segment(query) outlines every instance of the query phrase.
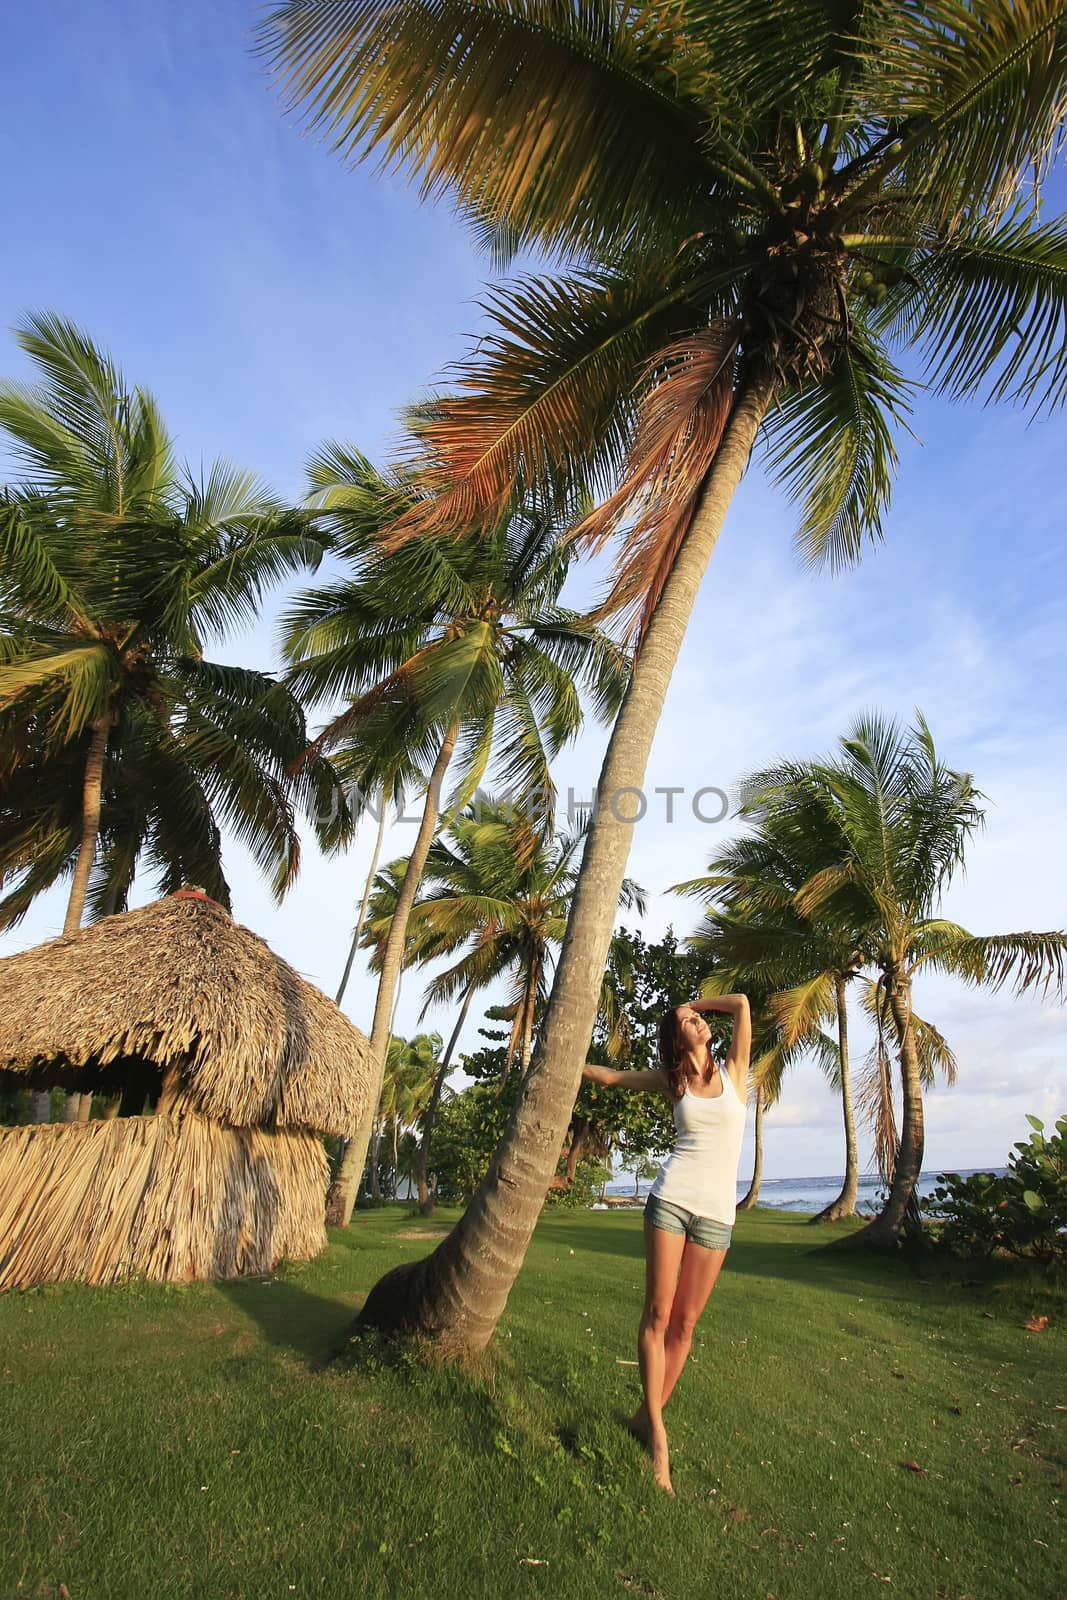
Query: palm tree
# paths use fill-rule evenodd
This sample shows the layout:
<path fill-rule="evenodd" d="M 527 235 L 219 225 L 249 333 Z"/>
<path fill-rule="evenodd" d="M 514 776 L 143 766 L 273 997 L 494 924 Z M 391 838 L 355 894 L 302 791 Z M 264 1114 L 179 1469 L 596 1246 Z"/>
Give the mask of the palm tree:
<path fill-rule="evenodd" d="M 847 1240 L 885 1246 L 896 1242 L 909 1215 L 918 1218 L 914 1198 L 924 1150 L 923 1081 L 937 1064 L 952 1070 L 952 1054 L 936 1029 L 915 1016 L 912 1001 L 913 980 L 926 968 L 998 989 L 1011 978 L 1016 993 L 1054 983 L 1062 989 L 1067 936 L 1060 932 L 976 936 L 939 914 L 941 894 L 964 857 L 966 843 L 984 817 L 972 778 L 942 765 L 924 719 L 905 733 L 894 723 L 872 714 L 861 718 L 841 741 L 837 759 L 783 764 L 751 777 L 746 786 L 749 810 L 767 821 L 768 831 L 798 840 L 814 817 L 807 876 L 792 895 L 791 908 L 841 948 L 853 949 L 857 965 L 879 974 L 868 1004 L 875 1014 L 880 1038 L 876 1062 L 880 1083 L 889 1080 L 883 1035 L 891 1028 L 898 1052 L 903 1094 L 903 1114 L 888 1198 L 881 1214 Z M 777 1010 L 787 1034 L 804 1014 L 805 1002 L 799 994 Z M 827 984 L 824 971 L 810 980 L 813 987 Z M 888 1095 L 880 1089 L 874 1099 L 884 1108 Z"/>
<path fill-rule="evenodd" d="M 590 477 L 619 484 L 584 530 L 595 545 L 625 522 L 629 536 L 607 606 L 628 611 L 640 633 L 640 653 L 600 774 L 602 806 L 590 836 L 540 1044 L 538 1067 L 488 1175 L 459 1227 L 427 1262 L 385 1282 L 367 1301 L 367 1320 L 419 1330 L 456 1349 L 480 1348 L 490 1339 L 538 1216 L 590 1034 L 631 838 L 630 809 L 609 803 L 641 787 L 653 736 L 699 586 L 757 435 L 764 430 L 774 471 L 804 503 L 800 543 L 811 560 L 851 561 L 881 529 L 909 387 L 889 354 L 894 341 L 925 353 L 929 381 L 952 396 L 1012 399 L 1037 409 L 1062 402 L 1066 380 L 1067 234 L 1062 221 L 1040 222 L 1032 173 L 1043 171 L 1059 132 L 1067 80 L 1067 12 L 1061 0 L 956 0 L 839 10 L 794 0 L 682 0 L 640 11 L 600 0 L 570 8 L 539 0 L 516 7 L 493 0 L 401 0 L 389 6 L 286 0 L 263 23 L 262 45 L 294 105 L 349 158 L 372 153 L 419 175 L 425 194 L 447 194 L 500 257 L 527 246 L 570 258 L 562 270 L 491 291 L 488 329 L 425 425 L 423 467 L 438 495 L 407 527 L 469 528 L 488 519 L 520 489 L 564 496 Z"/>
<path fill-rule="evenodd" d="M 433 1091 L 442 1045 L 441 1035 L 422 1033 L 408 1040 L 393 1036 L 388 1050 L 386 1072 L 379 1109 L 379 1131 L 388 1125 L 391 1130 L 393 1183 L 392 1194 L 396 1199 L 399 1176 L 399 1140 L 401 1129 L 413 1129 L 423 1113 Z M 372 1171 L 376 1172 L 378 1145 L 376 1141 L 372 1148 Z"/>
<path fill-rule="evenodd" d="M 5 491 L 0 506 L 0 737 L 5 752 L 0 840 L 0 881 L 22 878 L 0 904 L 0 926 L 17 922 L 37 895 L 69 872 L 73 880 L 63 932 L 77 931 L 88 899 L 94 917 L 124 908 L 139 859 L 153 862 L 162 894 L 195 880 L 226 905 L 230 899 L 221 863 L 221 825 L 228 825 L 251 849 L 281 898 L 299 869 L 295 806 L 309 810 L 325 842 L 340 842 L 348 827 L 346 805 L 331 767 L 322 759 L 288 771 L 308 742 L 302 710 L 288 689 L 266 674 L 204 660 L 204 642 L 255 616 L 266 586 L 292 571 L 317 564 L 323 549 L 301 515 L 285 511 L 251 476 L 219 462 L 199 481 L 175 465 L 171 442 L 150 394 L 130 387 L 112 361 L 73 325 L 54 316 L 36 316 L 17 329 L 18 340 L 41 375 L 39 386 L 0 382 L 0 423 L 29 478 Z"/>
<path fill-rule="evenodd" d="M 455 751 L 462 776 L 451 806 L 459 809 L 474 793 L 492 757 L 509 776 L 513 804 L 546 814 L 555 798 L 548 764 L 582 724 L 581 687 L 587 691 L 599 716 L 611 716 L 620 704 L 628 673 L 627 654 L 592 622 L 558 603 L 571 555 L 553 520 L 536 512 L 517 511 L 493 527 L 459 539 L 425 538 L 392 550 L 381 533 L 425 495 L 416 476 L 400 470 L 383 474 L 358 453 L 333 444 L 312 463 L 317 508 L 329 518 L 332 539 L 354 574 L 296 599 L 284 619 L 284 647 L 295 692 L 312 699 L 343 696 L 348 703 L 316 739 L 312 751 L 336 750 L 336 769 L 356 800 L 422 772 L 427 781 L 424 808 L 384 947 L 371 1036 L 374 1058 L 383 1065 L 396 989 L 404 959 L 408 921 L 438 823 L 443 785 Z M 347 1146 L 328 1199 L 328 1221 L 348 1223 L 366 1156 L 382 1080 L 372 1083 L 365 1122 Z"/>

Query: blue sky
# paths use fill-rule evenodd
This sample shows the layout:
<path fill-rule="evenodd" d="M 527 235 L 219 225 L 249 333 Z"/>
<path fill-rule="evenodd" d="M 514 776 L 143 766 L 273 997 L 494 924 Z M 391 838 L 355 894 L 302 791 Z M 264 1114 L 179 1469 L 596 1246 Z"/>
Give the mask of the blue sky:
<path fill-rule="evenodd" d="M 0 315 L 7 326 L 28 309 L 50 308 L 78 321 L 158 398 L 183 455 L 194 464 L 221 454 L 258 470 L 280 493 L 299 494 L 307 454 L 326 437 L 340 437 L 385 460 L 397 412 L 464 350 L 487 269 L 445 207 L 424 207 L 401 180 L 343 166 L 285 117 L 248 47 L 257 8 L 230 0 L 100 0 L 94 5 L 46 2 L 7 14 L 3 119 L 8 237 L 0 263 Z M 913 422 L 922 444 L 902 439 L 900 478 L 882 545 L 840 578 L 806 574 L 791 551 L 792 512 L 754 462 L 737 497 L 701 595 L 653 753 L 647 786 L 733 787 L 743 774 L 778 756 L 824 752 L 859 712 L 872 706 L 905 719 L 921 706 L 945 758 L 972 772 L 988 799 L 987 824 L 944 911 L 980 932 L 1063 926 L 1067 887 L 1061 824 L 1067 755 L 1064 697 L 1067 596 L 1062 549 L 1067 423 L 1062 416 L 1032 425 L 1006 409 L 955 408 L 922 395 Z M 918 989 L 916 1007 L 944 1030 L 959 1053 L 959 1083 L 929 1096 L 927 1166 L 1000 1164 L 1030 1110 L 1049 1118 L 1065 1110 L 1067 1013 L 1052 1002 L 985 995 L 932 979 Z M 279 909 L 237 848 L 227 856 L 237 915 L 328 992 L 336 985 L 371 843 L 361 839 L 345 861 L 322 862 L 310 847 L 299 884 Z M 665 890 L 700 871 L 730 825 L 701 825 L 683 801 L 669 826 L 660 800 L 636 829 L 630 871 L 651 893 L 646 932 L 692 926 L 692 909 Z M 838 1109 L 816 1072 L 801 1069 L 767 1124 L 767 1168 L 771 1177 L 839 1171 Z M 559 764 L 558 785 L 587 795 L 599 768 L 604 733 L 591 728 Z M 0 941 L 2 954 L 56 935 L 62 925 L 63 896 L 53 896 Z M 273 614 L 252 634 L 224 643 L 215 654 L 266 668 L 276 664 Z M 369 1027 L 373 988 L 357 976 L 345 1001 L 355 1021 Z M 399 1029 L 415 1030 L 419 981 L 407 978 Z M 0 346 L 0 372 L 22 373 L 22 358 L 11 340 Z M 1048 209 L 1064 209 L 1063 173 L 1053 182 Z M 386 848 L 399 854 L 412 830 L 395 827 Z M 591 592 L 595 575 L 579 578 L 575 593 Z"/>

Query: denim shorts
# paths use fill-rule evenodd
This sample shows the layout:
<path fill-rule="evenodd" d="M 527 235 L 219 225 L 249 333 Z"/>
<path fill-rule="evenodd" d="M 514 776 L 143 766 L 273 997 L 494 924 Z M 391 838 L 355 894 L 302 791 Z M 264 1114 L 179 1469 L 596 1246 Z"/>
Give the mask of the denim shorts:
<path fill-rule="evenodd" d="M 732 1231 L 731 1226 L 715 1220 L 697 1215 L 686 1209 L 655 1196 L 648 1196 L 644 1210 L 645 1220 L 654 1227 L 673 1234 L 682 1235 L 689 1241 L 709 1250 L 727 1250 L 730 1246 Z"/>

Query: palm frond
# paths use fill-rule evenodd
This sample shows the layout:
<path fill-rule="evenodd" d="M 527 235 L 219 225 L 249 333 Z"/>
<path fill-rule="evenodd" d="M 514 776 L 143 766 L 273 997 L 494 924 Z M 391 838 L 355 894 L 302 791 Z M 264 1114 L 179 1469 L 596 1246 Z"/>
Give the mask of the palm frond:
<path fill-rule="evenodd" d="M 566 6 L 552 0 L 427 0 L 357 6 L 320 0 L 288 0 L 261 23 L 260 45 L 292 106 L 348 160 L 378 150 L 384 168 L 406 167 L 418 175 L 426 198 L 448 193 L 483 229 L 505 227 L 507 244 L 593 254 L 672 227 L 688 231 L 712 190 L 751 182 L 716 144 L 715 129 L 728 123 L 709 57 L 660 11 L 628 12 L 609 0 Z"/>
<path fill-rule="evenodd" d="M 891 1181 L 897 1157 L 899 1138 L 894 1101 L 891 1060 L 888 1052 L 880 1042 L 868 1052 L 857 1075 L 855 1086 L 855 1100 L 858 1113 L 870 1129 L 876 1166 L 883 1183 Z"/>
<path fill-rule="evenodd" d="M 925 353 L 927 377 L 936 389 L 957 399 L 981 396 L 990 402 L 1011 401 L 1029 407 L 1035 416 L 1067 401 L 1067 224 L 1061 218 L 1042 224 L 1035 212 L 1021 211 L 994 225 L 983 219 L 969 220 L 925 241 L 901 286 L 885 302 L 875 324 L 917 346 Z"/>
<path fill-rule="evenodd" d="M 768 1001 L 768 1008 L 781 1032 L 783 1046 L 788 1050 L 809 1034 L 819 1031 L 819 1024 L 831 1019 L 836 1015 L 835 973 L 824 970 L 802 983 L 772 995 Z"/>
<path fill-rule="evenodd" d="M 163 502 L 173 474 L 171 446 L 153 402 L 143 391 L 129 388 L 115 363 L 70 321 L 45 312 L 29 316 L 15 330 L 16 338 L 44 380 L 39 388 L 0 382 L 0 424 L 8 433 L 17 457 L 30 469 L 37 483 L 63 500 L 73 498 L 82 512 L 114 513 L 120 517 Z"/>
<path fill-rule="evenodd" d="M 50 693 L 49 718 L 64 739 L 76 738 L 91 722 L 108 713 L 115 680 L 116 658 L 103 643 L 93 640 L 75 644 L 39 655 L 17 657 L 0 667 L 0 710 L 24 704 L 43 690 Z"/>
<path fill-rule="evenodd" d="M 997 990 L 1010 982 L 1016 996 L 1033 988 L 1046 995 L 1051 987 L 1061 997 L 1064 991 L 1065 963 L 1067 959 L 1067 933 L 1058 930 L 1049 932 L 1027 932 L 971 937 L 960 940 L 947 940 L 940 947 L 928 950 L 925 965 L 962 978 L 965 982 Z"/>
<path fill-rule="evenodd" d="M 435 400 L 421 420 L 412 461 L 434 494 L 395 523 L 394 538 L 409 538 L 435 529 L 462 530 L 502 517 L 511 506 L 536 490 L 554 507 L 567 506 L 590 481 L 607 487 L 623 461 L 636 408 L 635 389 L 650 354 L 677 336 L 691 284 L 676 282 L 677 272 L 657 262 L 623 276 L 605 271 L 526 279 L 491 289 L 483 308 L 489 324 L 471 357 L 451 370 L 455 389 Z"/>
<path fill-rule="evenodd" d="M 921 1081 L 925 1087 L 932 1087 L 939 1072 L 950 1087 L 956 1082 L 957 1060 L 954 1052 L 944 1037 L 936 1027 L 912 1011 L 911 1017 L 920 1069 Z"/>
<path fill-rule="evenodd" d="M 891 93 L 900 136 L 897 159 L 910 185 L 923 191 L 927 208 L 938 207 L 942 221 L 951 221 L 962 208 L 994 215 L 1028 171 L 1040 171 L 1062 141 L 1064 112 L 1067 102 L 1067 14 L 1061 0 L 939 0 L 918 0 L 896 9 L 882 46 L 882 81 Z M 872 84 L 877 99 L 878 77 Z"/>
<path fill-rule="evenodd" d="M 627 524 L 626 552 L 619 561 L 610 593 L 597 612 L 606 616 L 621 610 L 630 616 L 630 631 L 640 639 L 647 627 L 697 507 L 699 492 L 715 458 L 731 410 L 738 329 L 732 324 L 717 324 L 681 338 L 655 354 L 645 374 L 643 395 L 633 438 L 618 488 L 576 528 L 575 538 L 596 550 Z"/>
<path fill-rule="evenodd" d="M 6 488 L 0 496 L 0 596 L 23 616 L 41 623 L 50 620 L 67 625 L 87 625 L 88 608 L 76 585 L 64 559 L 64 539 L 46 503 L 39 494 L 32 492 L 17 496 Z"/>
<path fill-rule="evenodd" d="M 804 514 L 796 539 L 808 566 L 828 565 L 836 571 L 859 560 L 866 542 L 878 541 L 898 462 L 892 429 L 905 423 L 910 387 L 882 349 L 856 325 L 852 336 L 837 345 L 827 372 L 815 383 L 795 388 L 763 422 L 770 468 L 791 494 L 803 500 Z"/>

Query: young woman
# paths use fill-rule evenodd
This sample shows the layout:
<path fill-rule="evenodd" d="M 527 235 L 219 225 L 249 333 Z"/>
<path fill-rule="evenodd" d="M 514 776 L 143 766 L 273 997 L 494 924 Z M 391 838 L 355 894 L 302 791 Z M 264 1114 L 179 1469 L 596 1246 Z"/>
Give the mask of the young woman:
<path fill-rule="evenodd" d="M 617 1071 L 587 1063 L 582 1076 L 606 1086 L 664 1094 L 672 1101 L 677 1141 L 648 1194 L 645 1210 L 646 1297 L 638 1335 L 639 1365 L 644 1399 L 629 1426 L 650 1451 L 657 1484 L 673 1494 L 663 1411 L 690 1353 L 693 1333 L 726 1258 L 736 1211 L 736 1179 L 745 1121 L 751 1034 L 750 1003 L 745 995 L 728 995 L 684 1004 L 665 1014 L 659 1028 L 659 1071 Z M 710 1049 L 710 1030 L 701 1013 L 720 1011 L 732 1017 L 732 1038 L 721 1067 Z"/>

